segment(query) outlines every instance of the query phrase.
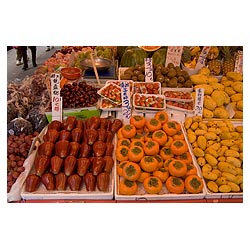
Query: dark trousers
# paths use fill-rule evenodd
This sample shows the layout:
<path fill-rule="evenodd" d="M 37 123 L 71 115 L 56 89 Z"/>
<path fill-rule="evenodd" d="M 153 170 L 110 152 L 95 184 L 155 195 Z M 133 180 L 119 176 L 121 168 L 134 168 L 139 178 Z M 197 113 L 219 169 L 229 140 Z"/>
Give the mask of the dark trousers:
<path fill-rule="evenodd" d="M 24 68 L 28 68 L 28 63 L 27 50 L 27 46 L 21 46 L 21 49 L 23 58 Z M 33 66 L 36 66 L 36 46 L 29 46 L 29 47 L 31 51 L 32 58 L 32 62 Z"/>

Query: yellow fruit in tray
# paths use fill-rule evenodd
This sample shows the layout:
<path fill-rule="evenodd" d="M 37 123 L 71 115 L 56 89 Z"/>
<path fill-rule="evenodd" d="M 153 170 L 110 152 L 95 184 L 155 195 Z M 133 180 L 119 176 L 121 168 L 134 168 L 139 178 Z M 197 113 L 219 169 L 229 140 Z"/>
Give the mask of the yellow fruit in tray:
<path fill-rule="evenodd" d="M 243 111 L 243 100 L 241 100 L 236 103 L 236 108 L 241 111 Z"/>
<path fill-rule="evenodd" d="M 204 67 L 202 68 L 197 72 L 200 74 L 207 76 L 209 76 L 211 72 L 210 71 L 208 67 Z"/>
<path fill-rule="evenodd" d="M 224 184 L 220 186 L 219 187 L 219 191 L 223 193 L 229 193 L 231 191 L 231 187 L 229 185 L 225 184 Z"/>
<path fill-rule="evenodd" d="M 231 96 L 230 95 L 231 101 L 232 102 L 236 102 L 242 100 L 243 100 L 243 94 L 241 93 L 237 93 L 235 94 Z"/>
<path fill-rule="evenodd" d="M 224 91 L 230 96 L 231 96 L 237 93 L 233 88 L 234 87 L 228 86 L 226 87 L 225 87 Z"/>
<path fill-rule="evenodd" d="M 232 82 L 231 87 L 237 92 L 242 93 L 243 91 L 243 82 L 237 82 L 239 81 L 235 82 Z"/>
<path fill-rule="evenodd" d="M 235 119 L 243 119 L 243 112 L 239 110 L 235 110 L 235 115 L 232 117 Z"/>
<path fill-rule="evenodd" d="M 204 108 L 203 109 L 203 117 L 207 119 L 213 118 L 214 115 L 212 111 L 208 109 Z"/>
<path fill-rule="evenodd" d="M 215 90 L 217 89 L 218 90 L 224 90 L 225 86 L 222 84 L 217 82 L 212 81 L 208 84 Z"/>
<path fill-rule="evenodd" d="M 227 79 L 234 81 L 243 81 L 243 77 L 241 73 L 235 72 L 228 72 L 226 75 Z"/>
<path fill-rule="evenodd" d="M 190 81 L 191 79 L 192 83 L 196 85 L 197 84 L 208 84 L 208 77 L 204 75 L 200 74 L 195 74 L 190 76 Z"/>
<path fill-rule="evenodd" d="M 218 107 L 212 112 L 214 113 L 214 117 L 223 119 L 227 119 L 229 118 L 229 114 L 227 110 L 223 107 Z"/>
<path fill-rule="evenodd" d="M 217 182 L 212 181 L 208 181 L 207 186 L 209 190 L 215 193 L 217 193 L 219 190 L 219 188 L 217 184 L 215 183 Z"/>

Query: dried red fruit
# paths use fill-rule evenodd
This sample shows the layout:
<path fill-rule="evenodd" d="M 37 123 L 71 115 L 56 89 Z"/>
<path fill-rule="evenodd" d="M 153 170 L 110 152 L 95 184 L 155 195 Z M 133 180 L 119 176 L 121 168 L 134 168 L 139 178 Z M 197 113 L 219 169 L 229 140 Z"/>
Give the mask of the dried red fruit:
<path fill-rule="evenodd" d="M 82 158 L 89 157 L 92 149 L 91 150 L 91 146 L 86 143 L 82 143 L 80 150 L 79 157 Z"/>
<path fill-rule="evenodd" d="M 104 192 L 108 190 L 110 178 L 110 174 L 106 172 L 100 172 L 102 173 L 98 174 L 97 179 L 97 186 L 99 190 Z"/>
<path fill-rule="evenodd" d="M 64 161 L 64 174 L 65 172 L 66 176 L 70 176 L 74 171 L 76 166 L 77 161 L 76 157 L 72 156 L 67 156 Z"/>
<path fill-rule="evenodd" d="M 63 159 L 56 155 L 55 154 L 52 158 L 51 156 L 50 163 L 50 172 L 54 174 L 58 174 L 60 172 L 63 165 Z"/>
<path fill-rule="evenodd" d="M 61 122 L 57 120 L 53 120 L 48 126 L 48 129 L 57 129 L 55 130 L 60 131 L 62 127 L 62 123 Z"/>
<path fill-rule="evenodd" d="M 98 137 L 98 133 L 97 130 L 93 129 L 86 129 L 86 134 L 87 144 L 92 145 L 93 145 L 95 141 L 96 141 Z"/>
<path fill-rule="evenodd" d="M 66 177 L 65 173 L 61 172 L 55 176 L 55 182 L 56 190 L 64 190 L 66 189 L 67 181 L 67 175 Z"/>
<path fill-rule="evenodd" d="M 39 155 L 44 155 L 49 157 L 53 154 L 54 144 L 54 143 L 47 141 L 39 145 L 38 150 Z"/>
<path fill-rule="evenodd" d="M 115 119 L 112 123 L 112 125 L 110 131 L 114 133 L 117 133 L 118 131 L 123 125 L 122 121 L 119 119 Z"/>
<path fill-rule="evenodd" d="M 68 142 L 71 138 L 71 132 L 66 130 L 61 130 L 60 132 L 59 139 L 62 140 L 68 140 Z"/>
<path fill-rule="evenodd" d="M 81 147 L 79 143 L 77 142 L 70 142 L 70 150 L 69 155 L 71 155 L 77 157 Z"/>
<path fill-rule="evenodd" d="M 55 148 L 55 154 L 60 157 L 63 158 L 67 157 L 70 151 L 70 142 L 66 140 L 61 140 L 57 142 L 56 141 Z"/>
<path fill-rule="evenodd" d="M 102 141 L 97 141 L 93 144 L 93 148 L 94 156 L 99 157 L 99 156 L 103 156 L 105 154 L 106 148 L 106 143 Z"/>
<path fill-rule="evenodd" d="M 92 167 L 92 171 L 93 175 L 97 175 L 96 176 L 101 172 L 102 172 L 103 168 L 104 168 L 105 162 L 103 158 L 104 157 L 95 157 L 93 158 Z"/>
<path fill-rule="evenodd" d="M 68 181 L 67 181 L 69 186 L 72 191 L 79 191 L 81 186 L 82 180 L 82 179 L 78 174 L 74 174 L 68 177 Z"/>
<path fill-rule="evenodd" d="M 87 172 L 91 164 L 91 163 L 90 159 L 86 158 L 81 158 L 77 159 L 77 172 L 79 176 L 84 176 Z"/>
<path fill-rule="evenodd" d="M 48 141 L 54 143 L 55 143 L 58 138 L 59 138 L 59 134 L 61 134 L 55 129 L 48 129 L 46 133 L 43 138 L 45 140 L 43 141 Z"/>
<path fill-rule="evenodd" d="M 80 143 L 82 139 L 83 134 L 83 130 L 79 128 L 74 128 L 71 132 L 71 139 L 73 142 L 77 142 Z"/>
<path fill-rule="evenodd" d="M 41 176 L 47 169 L 50 163 L 50 158 L 44 155 L 40 155 L 36 156 L 34 163 L 35 173 L 36 175 Z"/>
<path fill-rule="evenodd" d="M 42 182 L 45 186 L 47 190 L 54 190 L 55 188 L 55 177 L 52 173 L 48 172 L 50 173 L 46 173 L 42 175 L 41 180 Z"/>
<path fill-rule="evenodd" d="M 96 181 L 96 176 L 95 176 L 91 173 L 89 172 L 83 177 L 84 181 L 84 182 L 86 186 L 87 191 L 95 191 Z"/>
<path fill-rule="evenodd" d="M 104 129 L 100 128 L 96 131 L 98 131 L 98 139 L 96 140 L 101 141 L 105 142 L 107 137 L 107 131 Z"/>
<path fill-rule="evenodd" d="M 70 131 L 74 129 L 76 125 L 77 121 L 76 117 L 74 116 L 68 116 L 63 122 L 63 128 L 66 130 Z"/>
<path fill-rule="evenodd" d="M 112 157 L 110 156 L 104 156 L 103 159 L 104 157 L 105 164 L 103 170 L 105 172 L 106 172 L 110 173 L 112 170 L 114 163 L 114 161 Z"/>
<path fill-rule="evenodd" d="M 29 174 L 31 175 L 28 175 L 26 179 L 25 190 L 28 192 L 33 192 L 37 190 L 40 183 L 40 177 L 34 174 Z"/>
<path fill-rule="evenodd" d="M 112 156 L 113 154 L 114 147 L 113 143 L 109 142 L 107 142 L 106 145 L 106 150 L 105 155 L 108 156 Z"/>

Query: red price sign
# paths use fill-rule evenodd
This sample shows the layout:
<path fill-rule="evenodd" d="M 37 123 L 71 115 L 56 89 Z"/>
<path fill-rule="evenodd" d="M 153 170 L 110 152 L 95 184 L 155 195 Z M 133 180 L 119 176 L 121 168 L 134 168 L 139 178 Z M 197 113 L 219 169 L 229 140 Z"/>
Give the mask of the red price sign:
<path fill-rule="evenodd" d="M 60 75 L 58 74 L 52 73 L 54 74 L 51 74 L 51 98 L 52 104 L 52 121 L 55 120 L 63 121 L 62 120 L 62 99 L 60 95 Z"/>

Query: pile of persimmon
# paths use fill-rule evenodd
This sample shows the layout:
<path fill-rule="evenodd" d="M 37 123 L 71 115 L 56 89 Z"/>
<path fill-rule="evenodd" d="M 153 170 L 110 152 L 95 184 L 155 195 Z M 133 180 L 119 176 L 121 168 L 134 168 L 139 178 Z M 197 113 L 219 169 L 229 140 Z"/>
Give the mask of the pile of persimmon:
<path fill-rule="evenodd" d="M 139 185 L 143 187 L 146 193 L 151 194 L 163 194 L 162 188 L 164 184 L 169 193 L 179 194 L 184 193 L 189 193 L 193 194 L 202 192 L 203 186 L 203 180 L 198 176 L 196 167 L 193 164 L 191 155 L 179 122 L 168 120 L 168 114 L 164 111 L 157 111 L 153 117 L 149 118 L 139 115 L 133 115 L 130 119 L 130 123 L 124 125 L 118 130 L 117 135 L 118 139 L 115 154 L 118 162 L 117 167 L 117 173 L 119 177 L 118 189 L 120 194 L 125 195 L 133 195 L 137 194 Z"/>

